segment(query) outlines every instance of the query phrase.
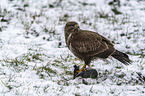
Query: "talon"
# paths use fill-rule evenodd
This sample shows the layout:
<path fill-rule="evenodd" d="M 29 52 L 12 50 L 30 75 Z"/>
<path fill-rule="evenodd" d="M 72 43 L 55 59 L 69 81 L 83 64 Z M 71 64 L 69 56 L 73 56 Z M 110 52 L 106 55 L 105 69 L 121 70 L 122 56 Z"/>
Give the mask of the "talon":
<path fill-rule="evenodd" d="M 86 65 L 85 63 L 81 69 L 79 69 L 79 67 L 75 65 L 74 68 L 75 68 L 74 71 L 74 78 L 73 76 L 74 79 L 80 75 L 85 71 L 86 71 Z"/>
<path fill-rule="evenodd" d="M 84 64 L 82 68 L 75 72 L 81 73 L 82 71 L 86 71 L 85 67 L 86 69 L 86 64 Z"/>
<path fill-rule="evenodd" d="M 85 67 L 83 71 L 86 71 Z"/>
<path fill-rule="evenodd" d="M 82 71 L 86 71 L 85 67 L 84 69 L 81 69 L 75 72 L 81 73 Z"/>
<path fill-rule="evenodd" d="M 83 72 L 81 71 L 83 70 L 79 70 L 75 72 L 80 73 Z"/>

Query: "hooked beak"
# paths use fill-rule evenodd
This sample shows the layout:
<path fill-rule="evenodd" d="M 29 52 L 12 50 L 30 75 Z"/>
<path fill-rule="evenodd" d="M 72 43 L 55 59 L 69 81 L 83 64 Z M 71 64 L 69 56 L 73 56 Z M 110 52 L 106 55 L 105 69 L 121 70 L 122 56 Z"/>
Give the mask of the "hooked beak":
<path fill-rule="evenodd" d="M 74 28 L 78 28 L 79 30 L 79 25 L 78 24 L 74 26 L 76 27 Z"/>

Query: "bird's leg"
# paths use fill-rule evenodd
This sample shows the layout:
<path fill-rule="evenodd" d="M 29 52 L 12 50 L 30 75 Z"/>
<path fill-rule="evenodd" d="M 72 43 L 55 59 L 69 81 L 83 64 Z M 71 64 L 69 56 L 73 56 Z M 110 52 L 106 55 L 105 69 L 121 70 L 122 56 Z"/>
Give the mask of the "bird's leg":
<path fill-rule="evenodd" d="M 75 58 L 75 61 L 80 60 L 79 58 Z"/>
<path fill-rule="evenodd" d="M 84 68 L 86 68 L 86 64 L 84 64 L 82 68 L 75 72 L 81 73 L 84 69 L 85 70 Z"/>

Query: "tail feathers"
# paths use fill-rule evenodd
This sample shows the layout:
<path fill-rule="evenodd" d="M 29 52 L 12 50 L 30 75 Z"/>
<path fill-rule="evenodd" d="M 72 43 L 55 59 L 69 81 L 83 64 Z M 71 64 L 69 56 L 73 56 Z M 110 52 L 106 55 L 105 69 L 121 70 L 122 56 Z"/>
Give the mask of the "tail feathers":
<path fill-rule="evenodd" d="M 123 64 L 128 65 L 132 63 L 133 62 L 129 59 L 128 55 L 117 50 L 111 55 L 111 56 L 123 63 Z"/>

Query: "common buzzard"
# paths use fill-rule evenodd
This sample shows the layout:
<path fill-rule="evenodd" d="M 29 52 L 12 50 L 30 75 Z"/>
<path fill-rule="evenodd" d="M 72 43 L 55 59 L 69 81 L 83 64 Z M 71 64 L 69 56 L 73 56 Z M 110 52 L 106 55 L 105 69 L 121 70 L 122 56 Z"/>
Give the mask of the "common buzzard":
<path fill-rule="evenodd" d="M 131 61 L 128 56 L 128 55 L 119 51 L 115 49 L 113 43 L 112 45 L 111 41 L 106 38 L 95 32 L 90 31 L 86 30 L 81 30 L 77 22 L 68 22 L 65 27 L 65 40 L 68 47 L 71 52 L 77 57 L 85 62 L 85 63 L 82 68 L 78 71 L 78 73 L 82 72 L 83 69 L 86 68 L 86 65 L 89 65 L 91 61 L 97 58 L 107 59 L 110 55 L 111 56 L 123 63 L 123 64 L 128 65 L 132 62 Z"/>

